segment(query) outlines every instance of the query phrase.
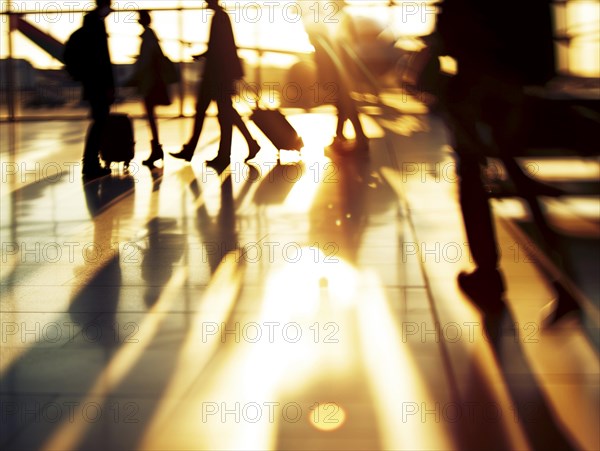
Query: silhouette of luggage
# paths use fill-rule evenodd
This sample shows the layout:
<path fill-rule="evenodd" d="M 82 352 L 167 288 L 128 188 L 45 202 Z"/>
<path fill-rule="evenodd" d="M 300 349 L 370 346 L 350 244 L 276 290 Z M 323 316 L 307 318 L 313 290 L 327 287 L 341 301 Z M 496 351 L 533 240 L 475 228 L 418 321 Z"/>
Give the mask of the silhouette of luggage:
<path fill-rule="evenodd" d="M 278 110 L 273 110 L 257 108 L 253 112 L 250 118 L 273 144 L 279 150 L 291 150 L 300 151 L 304 147 L 304 143 L 295 130 L 282 113 Z"/>
<path fill-rule="evenodd" d="M 109 167 L 112 162 L 124 162 L 127 169 L 134 156 L 134 149 L 135 145 L 132 121 L 127 114 L 122 114 L 112 113 L 110 115 L 101 150 L 101 157 Z"/>

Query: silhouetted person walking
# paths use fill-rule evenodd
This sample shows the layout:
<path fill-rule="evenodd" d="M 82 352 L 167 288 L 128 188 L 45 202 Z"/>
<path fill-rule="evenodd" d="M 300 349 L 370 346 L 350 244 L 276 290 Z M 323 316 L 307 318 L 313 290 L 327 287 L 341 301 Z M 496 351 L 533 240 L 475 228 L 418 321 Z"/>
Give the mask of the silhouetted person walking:
<path fill-rule="evenodd" d="M 260 148 L 259 144 L 253 139 L 238 112 L 234 109 L 231 98 L 235 94 L 234 87 L 235 81 L 242 79 L 244 74 L 241 62 L 237 54 L 237 49 L 229 16 L 219 4 L 219 0 L 207 0 L 208 8 L 214 11 L 207 51 L 202 55 L 205 59 L 204 72 L 199 88 L 193 133 L 188 143 L 184 145 L 182 151 L 172 156 L 191 162 L 200 137 L 206 115 L 206 111 L 212 100 L 217 101 L 218 111 L 218 117 L 221 133 L 219 148 L 217 157 L 206 164 L 219 171 L 224 170 L 230 163 L 233 123 L 237 126 L 248 143 L 249 151 L 247 161 L 255 157 Z"/>
<path fill-rule="evenodd" d="M 458 174 L 460 178 L 460 200 L 467 237 L 476 268 L 473 273 L 460 273 L 458 280 L 461 289 L 480 305 L 489 307 L 500 306 L 505 288 L 502 275 L 498 267 L 499 259 L 491 210 L 481 176 L 481 167 L 490 155 L 501 158 L 519 191 L 529 202 L 534 216 L 542 214 L 534 195 L 542 186 L 525 175 L 514 159 L 515 155 L 520 155 L 525 144 L 524 85 L 543 85 L 554 75 L 554 59 L 549 5 L 547 0 L 531 0 L 518 5 L 517 9 L 494 2 L 482 2 L 478 0 L 444 0 L 438 23 L 438 29 L 443 48 L 442 53 L 454 57 L 458 64 L 458 74 L 450 80 L 443 100 L 458 159 Z"/>
<path fill-rule="evenodd" d="M 145 29 L 141 35 L 142 41 L 139 56 L 136 62 L 133 75 L 129 83 L 138 87 L 139 92 L 142 96 L 152 136 L 150 157 L 142 163 L 152 168 L 155 162 L 163 159 L 164 155 L 162 147 L 160 143 L 159 134 L 155 113 L 155 107 L 159 105 L 171 105 L 171 100 L 167 84 L 163 76 L 162 65 L 164 58 L 160 44 L 155 32 L 150 28 L 151 17 L 148 11 L 143 10 L 139 12 L 139 23 Z"/>
<path fill-rule="evenodd" d="M 99 158 L 99 153 L 107 126 L 110 112 L 110 106 L 114 102 L 115 90 L 113 71 L 108 46 L 107 34 L 104 19 L 111 13 L 111 0 L 96 0 L 97 7 L 85 16 L 83 25 L 86 35 L 86 59 L 82 75 L 83 91 L 83 98 L 89 102 L 91 109 L 92 122 L 87 135 L 83 158 L 83 175 L 88 178 L 95 178 L 110 174 L 111 170 L 100 165 Z"/>

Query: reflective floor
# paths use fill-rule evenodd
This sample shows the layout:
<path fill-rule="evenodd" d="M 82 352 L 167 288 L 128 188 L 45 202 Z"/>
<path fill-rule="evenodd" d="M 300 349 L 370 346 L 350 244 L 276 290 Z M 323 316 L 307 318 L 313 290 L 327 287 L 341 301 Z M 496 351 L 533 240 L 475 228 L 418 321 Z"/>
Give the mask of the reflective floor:
<path fill-rule="evenodd" d="M 264 147 L 254 165 L 244 165 L 247 150 L 241 135 L 234 135 L 233 164 L 220 176 L 202 165 L 216 154 L 218 123 L 210 118 L 192 165 L 167 157 L 164 169 L 150 171 L 140 164 L 150 151 L 146 123 L 136 120 L 136 159 L 129 173 L 114 169 L 113 176 L 83 184 L 79 162 L 86 122 L 50 122 L 1 124 L 2 203 L 1 398 L 0 420 L 2 449 L 167 450 L 266 450 L 599 449 L 598 282 L 597 278 L 600 219 L 597 195 L 575 190 L 575 194 L 545 201 L 553 227 L 564 236 L 576 264 L 569 277 L 585 306 L 584 321 L 571 316 L 548 328 L 542 320 L 554 297 L 549 274 L 557 269 L 534 252 L 527 236 L 528 212 L 516 196 L 493 200 L 503 269 L 507 280 L 507 311 L 493 340 L 479 310 L 457 289 L 456 274 L 472 267 L 459 207 L 453 154 L 442 122 L 399 92 L 387 92 L 378 104 L 362 103 L 363 121 L 372 144 L 370 160 L 331 156 L 323 150 L 335 131 L 335 117 L 331 109 L 286 112 L 307 145 L 302 153 L 282 152 L 279 166 L 276 151 L 251 122 L 248 126 Z M 525 160 L 544 181 L 576 183 L 598 181 L 598 160 L 572 158 Z M 178 151 L 192 129 L 190 120 L 176 119 L 159 123 L 166 151 Z"/>

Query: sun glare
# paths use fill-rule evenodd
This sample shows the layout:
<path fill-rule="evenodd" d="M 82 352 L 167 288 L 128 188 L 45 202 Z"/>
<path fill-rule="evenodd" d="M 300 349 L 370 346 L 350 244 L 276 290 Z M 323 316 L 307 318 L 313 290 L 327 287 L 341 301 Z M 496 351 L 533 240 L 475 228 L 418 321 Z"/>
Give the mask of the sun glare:
<path fill-rule="evenodd" d="M 121 64 L 131 63 L 139 48 L 139 27 L 134 9 L 153 9 L 154 27 L 162 41 L 166 53 L 175 60 L 191 61 L 191 55 L 202 52 L 208 37 L 210 14 L 202 7 L 204 3 L 199 1 L 139 0 L 135 2 L 114 1 L 115 9 L 122 9 L 112 14 L 106 22 L 111 39 L 111 50 L 114 62 Z M 306 53 L 313 51 L 302 25 L 303 14 L 317 14 L 311 10 L 306 12 L 283 6 L 273 7 L 271 3 L 251 2 L 224 2 L 232 20 L 239 47 Z M 416 7 L 412 2 L 400 3 L 389 10 L 389 0 L 347 0 L 347 12 L 360 21 L 361 31 L 369 34 L 371 28 L 377 40 L 383 41 L 390 40 L 397 44 L 404 39 L 428 34 L 435 30 L 436 2 L 423 2 Z M 559 48 L 559 65 L 577 76 L 597 77 L 600 73 L 600 43 L 598 21 L 600 4 L 595 1 L 569 1 L 556 21 L 557 33 L 569 36 L 568 50 Z M 82 22 L 82 14 L 74 12 L 73 2 L 57 1 L 52 3 L 53 7 L 40 9 L 39 2 L 2 2 L 2 11 L 10 4 L 24 14 L 23 18 L 63 43 Z M 13 35 L 13 53 L 16 58 L 29 60 L 36 68 L 58 68 L 61 64 L 16 31 Z M 8 20 L 4 15 L 0 21 L 0 58 L 6 58 L 8 54 Z M 290 55 L 271 53 L 263 63 L 279 67 L 290 67 Z M 83 10 L 90 10 L 94 3 L 89 0 Z M 178 8 L 195 8 L 181 12 Z"/>

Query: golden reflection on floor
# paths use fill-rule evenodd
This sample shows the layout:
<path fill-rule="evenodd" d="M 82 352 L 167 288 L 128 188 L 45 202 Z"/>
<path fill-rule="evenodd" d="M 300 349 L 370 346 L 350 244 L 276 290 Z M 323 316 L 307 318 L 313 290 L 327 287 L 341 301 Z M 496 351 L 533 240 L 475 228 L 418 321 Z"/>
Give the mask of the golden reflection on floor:
<path fill-rule="evenodd" d="M 115 176 L 90 187 L 65 182 L 49 185 L 25 184 L 3 194 L 15 216 L 8 224 L 3 216 L 3 242 L 18 243 L 10 254 L 31 243 L 73 241 L 107 247 L 119 242 L 118 251 L 93 260 L 85 253 L 59 263 L 26 261 L 18 254 L 2 256 L 3 295 L 2 378 L 9 402 L 29 397 L 40 402 L 74 402 L 73 418 L 50 424 L 16 423 L 13 444 L 33 443 L 37 449 L 71 449 L 91 445 L 118 450 L 117 443 L 133 449 L 481 449 L 491 442 L 504 449 L 531 449 L 550 430 L 572 438 L 575 445 L 598 443 L 591 425 L 597 417 L 597 359 L 577 322 L 548 331 L 537 329 L 536 344 L 504 335 L 504 349 L 494 349 L 483 333 L 485 318 L 455 285 L 458 271 L 472 267 L 456 198 L 456 176 L 438 123 L 417 113 L 417 102 L 386 92 L 383 104 L 363 110 L 365 128 L 371 140 L 370 159 L 335 155 L 324 149 L 333 137 L 336 120 L 333 108 L 288 114 L 290 121 L 306 141 L 303 151 L 278 151 L 249 123 L 264 149 L 250 166 L 242 164 L 248 150 L 240 135 L 235 135 L 231 166 L 221 175 L 205 167 L 204 160 L 216 153 L 215 118 L 207 120 L 208 133 L 191 164 L 167 158 L 164 171 L 142 171 L 128 176 Z M 538 267 L 503 254 L 509 290 L 508 307 L 520 329 L 538 324 L 541 309 L 553 295 Z M 109 336 L 118 322 L 138 325 L 135 340 L 111 343 L 24 341 L 16 327 L 35 332 L 42 318 L 55 324 L 102 321 Z M 568 231 L 597 233 L 597 198 L 544 199 L 550 213 Z M 141 415 L 135 424 L 85 421 L 89 405 L 111 406 L 116 402 L 136 404 Z M 541 423 L 544 434 L 532 435 L 529 423 L 515 420 L 520 401 L 528 399 L 551 414 Z M 528 220 L 528 212 L 520 199 L 494 201 L 496 215 L 507 221 Z M 491 418 L 467 416 L 471 406 L 491 406 L 503 415 Z M 589 177 L 597 162 L 572 161 L 573 176 Z M 168 148 L 175 149 L 189 122 L 170 126 Z M 500 246 L 515 246 L 503 223 L 498 224 Z M 431 255 L 449 244 L 463 251 L 461 255 Z M 118 185 L 127 187 L 124 197 L 102 198 Z M 548 180 L 557 175 L 557 167 L 541 166 Z M 407 112 L 399 119 L 389 111 L 400 109 Z M 463 333 L 458 341 L 448 330 Z M 458 409 L 461 419 L 449 415 Z"/>

